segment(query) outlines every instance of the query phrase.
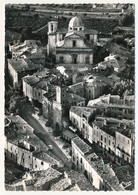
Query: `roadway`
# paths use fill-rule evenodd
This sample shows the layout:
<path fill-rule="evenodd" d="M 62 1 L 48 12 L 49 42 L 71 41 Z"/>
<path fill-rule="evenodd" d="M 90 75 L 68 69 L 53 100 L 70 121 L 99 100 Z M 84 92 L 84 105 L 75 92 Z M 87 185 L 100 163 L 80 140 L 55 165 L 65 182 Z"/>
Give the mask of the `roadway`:
<path fill-rule="evenodd" d="M 47 131 L 46 133 L 46 131 L 40 124 L 31 114 L 32 113 L 24 113 L 22 116 L 31 127 L 33 127 L 34 131 L 34 135 L 35 133 L 48 147 L 48 145 L 52 145 L 53 147 L 54 148 L 50 151 L 55 155 L 61 160 L 62 160 L 63 164 L 64 162 L 65 164 L 67 159 L 64 153 L 62 151 L 54 141 L 53 139 Z M 49 128 L 47 127 L 46 127 L 47 129 Z"/>

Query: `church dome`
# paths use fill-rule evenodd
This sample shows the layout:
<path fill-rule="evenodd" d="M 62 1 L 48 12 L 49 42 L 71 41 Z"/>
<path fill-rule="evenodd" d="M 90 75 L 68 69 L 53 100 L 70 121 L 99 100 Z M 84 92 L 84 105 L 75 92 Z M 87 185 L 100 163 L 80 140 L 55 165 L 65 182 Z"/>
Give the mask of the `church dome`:
<path fill-rule="evenodd" d="M 76 16 L 72 18 L 69 23 L 68 28 L 70 30 L 83 30 L 84 28 L 84 26 L 80 17 Z"/>

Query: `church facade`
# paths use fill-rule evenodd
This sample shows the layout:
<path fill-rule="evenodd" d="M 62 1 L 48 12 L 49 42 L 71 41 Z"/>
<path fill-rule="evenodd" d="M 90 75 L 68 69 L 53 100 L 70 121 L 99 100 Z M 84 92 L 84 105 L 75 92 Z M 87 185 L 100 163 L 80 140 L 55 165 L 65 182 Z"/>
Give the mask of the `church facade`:
<path fill-rule="evenodd" d="M 76 16 L 70 20 L 68 27 L 68 29 L 59 29 L 58 31 L 58 22 L 54 21 L 49 22 L 48 25 L 48 38 L 47 51 L 48 55 L 52 55 L 55 56 L 57 66 L 59 66 L 63 65 L 68 68 L 73 69 L 80 67 L 85 67 L 93 64 L 93 48 L 97 43 L 97 33 L 99 33 L 95 30 L 86 29 L 80 17 Z"/>

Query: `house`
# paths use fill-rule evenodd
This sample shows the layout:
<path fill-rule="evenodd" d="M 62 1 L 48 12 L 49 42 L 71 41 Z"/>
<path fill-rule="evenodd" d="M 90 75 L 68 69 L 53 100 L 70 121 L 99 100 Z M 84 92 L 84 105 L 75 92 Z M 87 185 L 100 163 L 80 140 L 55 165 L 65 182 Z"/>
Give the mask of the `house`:
<path fill-rule="evenodd" d="M 60 172 L 50 167 L 48 169 L 40 171 L 31 171 L 27 173 L 24 174 L 21 179 L 15 180 L 17 181 L 12 182 L 12 184 L 8 185 L 6 185 L 6 190 L 19 191 L 41 191 L 45 190 L 46 191 L 50 190 L 51 186 L 55 183 L 59 181 L 63 174 Z"/>
<path fill-rule="evenodd" d="M 25 170 L 36 170 L 34 171 L 41 170 L 45 170 L 49 168 L 50 166 L 54 167 L 55 166 L 61 166 L 60 162 L 56 160 L 48 154 L 46 152 L 48 151 L 48 147 L 34 134 L 33 135 L 33 130 L 21 117 L 17 115 L 18 116 L 7 116 L 7 118 L 12 122 L 6 127 L 5 134 L 5 157 L 16 164 L 21 167 Z M 41 147 L 41 152 L 40 150 Z"/>
<path fill-rule="evenodd" d="M 97 98 L 104 94 L 105 92 L 106 87 L 110 85 L 110 83 L 109 79 L 104 76 L 94 76 L 90 74 L 86 75 L 85 75 L 83 79 L 83 82 L 80 82 L 69 86 L 69 91 L 81 96 L 82 97 L 86 98 L 86 101 L 92 100 Z"/>
<path fill-rule="evenodd" d="M 41 42 L 37 40 L 25 40 L 23 43 L 9 44 L 9 50 L 12 54 L 12 59 L 28 59 L 35 63 L 37 63 L 44 66 L 45 65 L 46 53 L 46 49 L 43 47 Z"/>
<path fill-rule="evenodd" d="M 72 141 L 72 159 L 74 167 L 78 170 L 85 174 L 88 179 L 91 183 L 94 188 L 98 190 L 102 190 L 107 191 L 107 190 L 112 191 L 124 191 L 124 189 L 122 185 L 120 184 L 118 179 L 115 174 L 115 173 L 109 164 L 104 164 L 103 160 L 93 152 L 92 151 L 91 147 L 89 146 L 82 140 L 78 137 L 75 137 Z"/>
<path fill-rule="evenodd" d="M 113 95 L 107 94 L 109 95 L 104 95 L 94 100 L 91 100 L 89 101 L 87 106 L 90 107 L 97 108 L 98 110 L 98 114 L 110 117 L 116 117 L 114 118 L 124 119 L 133 120 L 134 118 L 134 96 L 124 96 L 124 98 L 122 99 L 117 95 Z"/>
<path fill-rule="evenodd" d="M 100 117 L 96 115 L 98 115 L 97 110 L 94 110 L 94 108 L 83 107 L 79 107 L 73 106 L 70 110 L 70 120 L 72 124 L 70 128 L 75 129 L 88 141 L 92 144 L 96 144 L 97 147 L 103 151 L 104 155 L 111 159 L 113 161 L 115 161 L 120 164 L 124 164 L 128 163 L 133 164 L 134 156 L 134 122 L 130 120 L 126 120 L 124 119 L 120 120 L 115 118 L 107 117 Z"/>
<path fill-rule="evenodd" d="M 29 74 L 30 75 L 31 75 L 38 70 L 42 68 L 43 68 L 43 66 L 39 64 L 32 63 L 30 60 L 18 59 L 8 59 L 8 72 L 10 80 L 11 85 L 15 88 L 16 86 L 21 85 L 21 79 L 25 76 Z"/>
<path fill-rule="evenodd" d="M 24 96 L 28 97 L 30 101 L 36 101 L 42 104 L 43 100 L 43 96 L 48 92 L 51 87 L 52 84 L 56 83 L 57 79 L 57 76 L 53 74 L 50 74 L 49 70 L 45 68 L 37 72 L 30 76 L 28 75 L 22 78 L 23 86 L 23 90 Z"/>

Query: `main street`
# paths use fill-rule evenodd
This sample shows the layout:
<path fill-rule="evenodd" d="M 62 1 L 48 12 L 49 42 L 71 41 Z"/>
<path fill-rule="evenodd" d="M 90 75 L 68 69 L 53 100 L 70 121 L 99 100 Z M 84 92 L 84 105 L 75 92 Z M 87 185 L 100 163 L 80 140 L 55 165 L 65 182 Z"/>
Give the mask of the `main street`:
<path fill-rule="evenodd" d="M 63 161 L 61 162 L 67 163 L 67 159 L 65 155 L 55 142 L 54 142 L 52 137 L 50 135 L 42 126 L 31 114 L 32 113 L 26 112 L 28 113 L 25 113 L 21 116 L 25 119 L 23 120 L 26 120 L 28 124 L 34 128 L 34 132 L 48 147 L 48 145 L 52 145 L 53 149 L 50 151 L 55 155 L 61 160 Z M 48 127 L 46 127 L 47 129 L 48 131 Z"/>

